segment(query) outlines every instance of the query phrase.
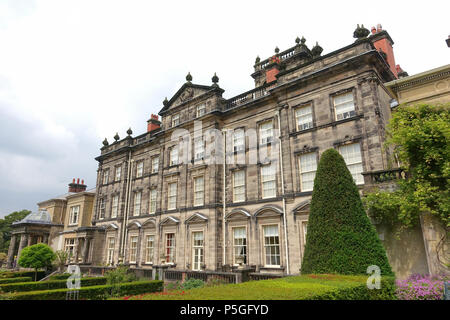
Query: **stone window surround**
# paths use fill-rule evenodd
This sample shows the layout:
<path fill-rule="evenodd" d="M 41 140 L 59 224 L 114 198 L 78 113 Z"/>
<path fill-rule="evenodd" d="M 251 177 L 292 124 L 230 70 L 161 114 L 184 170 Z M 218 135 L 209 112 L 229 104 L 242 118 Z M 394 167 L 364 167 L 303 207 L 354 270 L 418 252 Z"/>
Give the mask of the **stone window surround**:
<path fill-rule="evenodd" d="M 283 239 L 282 240 L 281 226 L 281 222 L 276 222 L 266 221 L 262 223 L 258 223 L 259 239 L 261 253 L 261 265 L 265 268 L 280 268 L 283 264 L 284 255 L 282 243 Z M 280 265 L 266 265 L 265 245 L 264 226 L 274 226 L 272 225 L 277 225 L 278 231 L 280 259 Z"/>
<path fill-rule="evenodd" d="M 338 122 L 346 120 L 347 119 L 342 119 L 338 120 L 336 116 L 336 112 L 334 104 L 334 99 L 335 97 L 345 93 L 352 92 L 353 96 L 354 110 L 356 115 L 358 115 L 358 111 L 360 111 L 360 108 L 358 104 L 357 97 L 357 88 L 353 85 L 349 87 L 335 91 L 329 95 L 329 101 L 331 114 L 331 118 L 333 122 Z M 349 119 L 353 118 L 354 117 L 350 117 Z"/>
<path fill-rule="evenodd" d="M 292 117 L 292 127 L 294 132 L 301 132 L 306 131 L 304 130 L 298 130 L 298 126 L 297 122 L 296 113 L 297 109 L 310 105 L 311 106 L 312 114 L 312 128 L 306 130 L 309 130 L 316 127 L 316 116 L 315 105 L 314 100 L 307 100 L 307 101 L 299 103 L 296 104 L 291 107 L 291 111 L 290 113 Z"/>
<path fill-rule="evenodd" d="M 360 144 L 361 160 L 362 162 L 363 172 L 368 171 L 367 169 L 365 151 L 364 147 L 366 142 L 364 138 L 362 136 L 348 137 L 347 136 L 343 139 L 335 142 L 333 144 L 334 149 L 340 153 L 339 151 L 339 147 L 351 144 L 358 143 Z M 362 184 L 357 184 L 358 187 L 364 185 L 364 181 Z"/>
<path fill-rule="evenodd" d="M 320 156 L 319 147 L 308 147 L 306 144 L 303 149 L 294 152 L 295 162 L 294 160 L 295 166 L 294 164 L 295 171 L 295 175 L 296 181 L 295 186 L 296 190 L 293 191 L 296 192 L 312 192 L 312 190 L 308 191 L 302 191 L 301 186 L 300 162 L 300 156 L 304 154 L 311 153 L 316 153 L 316 159 L 317 165 L 319 164 Z"/>
<path fill-rule="evenodd" d="M 193 267 L 194 256 L 193 237 L 194 232 L 203 232 L 203 258 L 202 265 L 204 265 L 206 260 L 207 254 L 207 238 L 208 240 L 206 226 L 192 226 L 187 225 L 187 229 L 186 232 L 188 236 L 187 243 L 186 247 L 190 249 L 189 253 L 186 258 L 187 258 L 186 264 L 190 264 L 188 265 L 190 266 L 186 265 L 187 270 L 188 269 L 194 270 Z"/>

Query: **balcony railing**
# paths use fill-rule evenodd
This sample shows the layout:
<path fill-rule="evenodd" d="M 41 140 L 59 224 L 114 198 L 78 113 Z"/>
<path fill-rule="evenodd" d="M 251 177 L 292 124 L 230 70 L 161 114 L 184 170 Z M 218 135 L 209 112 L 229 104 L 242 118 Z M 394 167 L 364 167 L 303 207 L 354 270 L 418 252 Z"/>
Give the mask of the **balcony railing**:
<path fill-rule="evenodd" d="M 364 175 L 365 184 L 377 184 L 389 182 L 396 180 L 405 179 L 407 178 L 406 172 L 401 168 L 394 168 L 396 169 L 391 169 L 375 171 L 361 173 Z"/>
<path fill-rule="evenodd" d="M 275 85 L 266 85 L 259 87 L 246 92 L 232 98 L 227 101 L 226 110 L 228 110 L 240 105 L 247 103 L 268 95 L 269 94 L 268 90 L 269 90 Z"/>
<path fill-rule="evenodd" d="M 295 55 L 295 48 L 297 47 L 293 47 L 279 53 L 278 56 L 280 58 L 280 62 L 281 61 L 285 60 Z M 270 58 L 268 58 L 260 62 L 255 65 L 255 71 L 263 70 L 270 62 Z"/>

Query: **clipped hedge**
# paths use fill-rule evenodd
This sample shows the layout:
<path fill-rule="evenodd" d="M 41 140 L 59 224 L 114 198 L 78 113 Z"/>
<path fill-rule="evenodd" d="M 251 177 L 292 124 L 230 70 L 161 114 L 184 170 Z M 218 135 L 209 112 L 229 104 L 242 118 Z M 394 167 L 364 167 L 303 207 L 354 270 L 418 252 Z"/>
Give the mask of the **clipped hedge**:
<path fill-rule="evenodd" d="M 34 280 L 30 277 L 18 277 L 16 278 L 8 278 L 0 279 L 0 284 L 16 283 L 25 282 L 30 282 Z"/>
<path fill-rule="evenodd" d="M 118 293 L 123 296 L 130 295 L 135 295 L 147 293 L 159 292 L 163 290 L 163 281 L 153 280 L 151 281 L 141 281 L 125 283 L 118 285 L 119 292 Z M 25 292 L 19 292 L 8 295 L 8 299 L 13 300 L 65 300 L 67 292 L 69 292 L 69 289 L 57 289 L 55 290 L 49 290 Z M 113 286 L 109 285 L 103 285 L 99 286 L 83 287 L 79 291 L 78 299 L 101 300 L 107 299 Z"/>
<path fill-rule="evenodd" d="M 62 274 L 56 274 L 49 277 L 50 280 L 66 280 L 72 275 L 69 273 L 64 273 Z"/>
<path fill-rule="evenodd" d="M 310 299 L 315 300 L 396 300 L 395 289 L 396 291 L 395 281 L 395 277 L 382 277 L 380 284 L 380 289 L 369 289 L 366 284 L 361 284 L 357 286 L 353 287 L 345 288 L 338 288 L 334 290 L 316 295 L 315 295 Z"/>
<path fill-rule="evenodd" d="M 27 291 L 48 290 L 56 289 L 67 288 L 67 280 L 47 280 L 49 281 L 35 282 L 27 282 L 6 284 L 0 285 L 0 291 L 7 292 L 23 292 Z M 106 284 L 107 279 L 104 277 L 95 277 L 91 278 L 81 278 L 80 281 L 82 287 L 102 285 Z"/>
<path fill-rule="evenodd" d="M 1 272 L 0 275 L 0 279 L 8 278 L 27 277 L 32 277 L 33 280 L 35 276 L 35 271 L 7 271 L 5 272 Z M 46 276 L 46 272 L 44 271 L 38 271 L 37 274 L 37 280 L 39 280 L 45 277 Z"/>

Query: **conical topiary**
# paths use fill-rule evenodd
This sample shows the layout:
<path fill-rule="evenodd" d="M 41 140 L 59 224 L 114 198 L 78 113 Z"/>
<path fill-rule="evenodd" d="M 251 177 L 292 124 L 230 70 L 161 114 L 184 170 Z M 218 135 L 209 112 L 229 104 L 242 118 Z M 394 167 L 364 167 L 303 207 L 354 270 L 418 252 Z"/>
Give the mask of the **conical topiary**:
<path fill-rule="evenodd" d="M 375 229 L 365 212 L 358 190 L 342 156 L 335 149 L 328 149 L 322 155 L 317 170 L 313 188 L 305 250 L 301 270 L 302 274 L 316 273 L 321 274 L 325 273 L 344 274 L 366 274 L 368 266 L 377 265 L 381 270 L 381 275 L 392 275 L 392 271 L 388 261 L 384 247 L 379 239 Z"/>

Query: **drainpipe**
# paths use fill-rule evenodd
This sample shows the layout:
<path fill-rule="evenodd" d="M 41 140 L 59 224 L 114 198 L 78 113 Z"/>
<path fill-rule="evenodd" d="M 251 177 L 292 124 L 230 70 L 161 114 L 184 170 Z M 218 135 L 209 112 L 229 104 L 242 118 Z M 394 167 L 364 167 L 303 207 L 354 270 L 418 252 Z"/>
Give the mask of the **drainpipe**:
<path fill-rule="evenodd" d="M 287 230 L 286 211 L 285 192 L 284 188 L 283 159 L 282 153 L 281 134 L 281 129 L 280 110 L 277 110 L 277 111 L 276 115 L 278 120 L 279 134 L 279 142 L 280 164 L 281 187 L 282 191 L 283 213 L 284 231 L 284 234 L 286 258 L 286 263 L 287 267 L 286 269 L 288 276 L 290 273 L 289 260 L 288 241 Z"/>
<path fill-rule="evenodd" d="M 122 226 L 122 234 L 121 253 L 122 261 L 123 263 L 125 259 L 124 255 L 126 242 L 126 227 L 128 219 L 129 203 L 130 198 L 131 180 L 131 175 L 130 177 L 132 164 L 131 155 L 131 149 L 129 152 L 128 162 L 127 183 L 126 191 L 125 206 L 124 218 Z"/>
<path fill-rule="evenodd" d="M 223 137 L 223 187 L 223 219 L 222 223 L 223 235 L 223 261 L 222 265 L 225 265 L 226 261 L 226 243 L 225 238 L 226 234 L 225 225 L 226 200 L 226 134 L 227 130 L 226 129 L 222 129 Z"/>

